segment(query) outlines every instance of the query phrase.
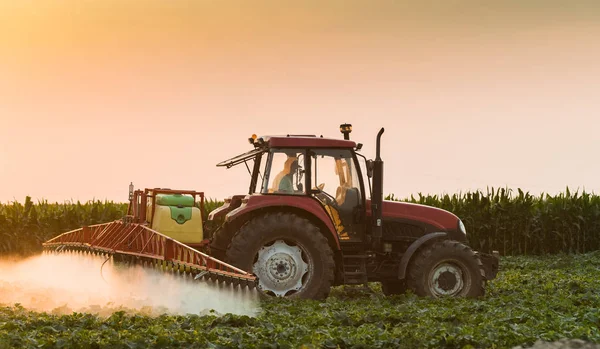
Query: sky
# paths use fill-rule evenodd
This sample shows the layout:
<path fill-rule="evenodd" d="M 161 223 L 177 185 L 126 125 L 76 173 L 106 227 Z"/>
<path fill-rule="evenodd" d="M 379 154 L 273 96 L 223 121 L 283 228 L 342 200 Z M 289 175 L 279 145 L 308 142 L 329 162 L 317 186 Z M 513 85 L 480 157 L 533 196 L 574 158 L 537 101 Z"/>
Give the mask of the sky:
<path fill-rule="evenodd" d="M 579 0 L 429 1 L 333 1 L 95 0 L 0 0 L 0 202 L 24 201 L 25 196 L 52 201 L 104 199 L 126 202 L 130 181 L 138 188 L 158 187 L 204 191 L 207 197 L 219 199 L 248 192 L 249 175 L 243 166 L 227 170 L 214 166 L 220 161 L 250 149 L 247 138 L 254 134 L 313 134 L 341 138 L 339 124 L 353 123 L 352 139 L 363 144 L 362 154 L 374 158 L 376 133 L 383 126 L 382 157 L 385 162 L 384 193 L 404 197 L 417 193 L 438 194 L 506 186 L 532 192 L 559 193 L 567 186 L 597 192 L 600 188 L 600 164 L 594 156 L 600 147 L 600 40 L 600 2 Z"/>

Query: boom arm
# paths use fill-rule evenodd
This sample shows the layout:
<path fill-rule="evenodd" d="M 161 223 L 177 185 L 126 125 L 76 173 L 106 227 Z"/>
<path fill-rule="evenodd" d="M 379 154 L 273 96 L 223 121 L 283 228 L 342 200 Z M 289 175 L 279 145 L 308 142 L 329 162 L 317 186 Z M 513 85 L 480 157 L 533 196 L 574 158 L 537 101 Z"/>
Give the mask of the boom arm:
<path fill-rule="evenodd" d="M 53 251 L 87 251 L 116 257 L 120 260 L 132 262 L 145 262 L 167 271 L 171 270 L 190 273 L 197 279 L 201 277 L 215 281 L 225 282 L 236 286 L 254 288 L 256 277 L 242 270 L 218 260 L 149 228 L 145 225 L 118 220 L 113 222 L 84 227 L 64 233 L 43 243 L 43 249 Z"/>

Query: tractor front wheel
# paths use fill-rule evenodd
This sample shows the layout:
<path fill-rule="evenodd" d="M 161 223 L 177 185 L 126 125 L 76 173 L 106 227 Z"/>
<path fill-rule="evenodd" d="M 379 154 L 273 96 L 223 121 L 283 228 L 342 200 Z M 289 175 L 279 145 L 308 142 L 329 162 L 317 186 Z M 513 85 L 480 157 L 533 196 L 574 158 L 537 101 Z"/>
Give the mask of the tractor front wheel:
<path fill-rule="evenodd" d="M 260 216 L 253 219 L 243 226 L 234 236 L 227 250 L 227 258 L 229 263 L 237 267 L 255 274 L 258 279 L 257 288 L 263 295 L 292 298 L 323 299 L 327 297 L 334 280 L 334 264 L 333 253 L 326 238 L 322 234 L 319 228 L 306 219 L 290 213 L 274 213 Z"/>
<path fill-rule="evenodd" d="M 426 246 L 414 256 L 409 267 L 407 282 L 409 289 L 419 296 L 442 297 L 466 297 L 473 298 L 483 296 L 485 283 L 483 266 L 477 255 L 467 246 L 457 241 L 444 240 Z"/>

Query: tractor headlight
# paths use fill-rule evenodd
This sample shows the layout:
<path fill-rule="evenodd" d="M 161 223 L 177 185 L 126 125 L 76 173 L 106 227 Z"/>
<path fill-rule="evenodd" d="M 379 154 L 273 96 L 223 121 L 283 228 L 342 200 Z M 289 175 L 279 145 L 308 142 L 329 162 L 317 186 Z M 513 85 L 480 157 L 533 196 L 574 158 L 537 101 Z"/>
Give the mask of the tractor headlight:
<path fill-rule="evenodd" d="M 464 223 L 459 218 L 459 231 L 466 235 L 466 229 Z"/>

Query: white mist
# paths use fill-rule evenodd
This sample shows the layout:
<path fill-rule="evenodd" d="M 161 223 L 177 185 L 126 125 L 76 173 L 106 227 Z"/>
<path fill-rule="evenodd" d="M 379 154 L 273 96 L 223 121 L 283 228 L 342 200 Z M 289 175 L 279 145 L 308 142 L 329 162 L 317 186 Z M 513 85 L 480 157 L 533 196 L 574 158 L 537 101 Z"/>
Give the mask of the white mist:
<path fill-rule="evenodd" d="M 217 285 L 211 282 L 193 280 L 189 274 L 185 277 L 172 273 L 146 268 L 140 266 L 128 267 L 112 263 L 112 258 L 104 264 L 106 257 L 77 253 L 65 253 L 57 254 L 45 253 L 41 255 L 21 260 L 8 260 L 0 261 L 0 304 L 11 306 L 17 303 L 28 309 L 62 314 L 76 312 L 88 312 L 104 315 L 120 310 L 140 312 L 149 315 L 157 315 L 164 313 L 177 315 L 194 314 L 206 314 L 213 310 L 218 314 L 230 313 L 253 316 L 259 311 L 259 302 L 256 291 Z"/>

